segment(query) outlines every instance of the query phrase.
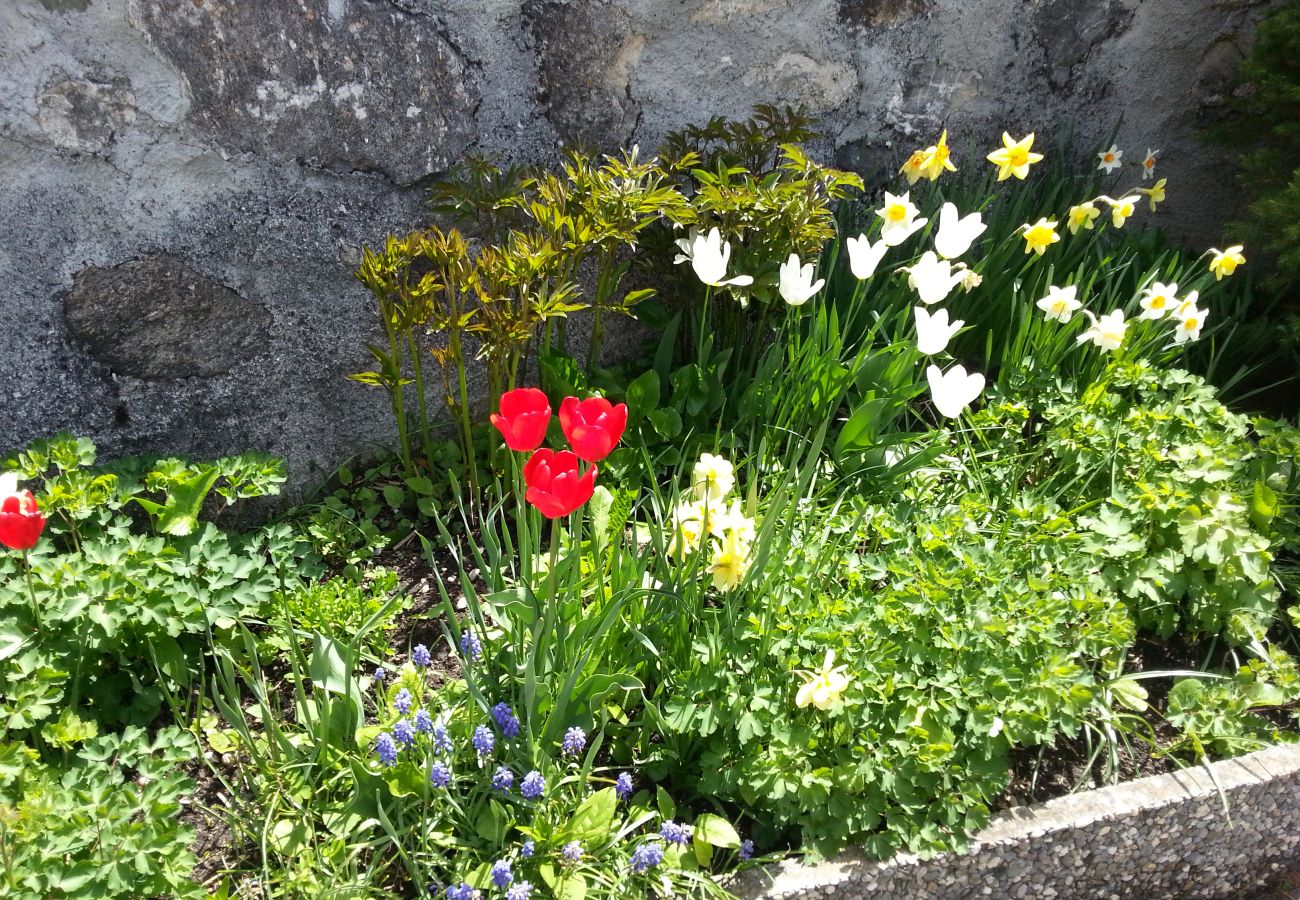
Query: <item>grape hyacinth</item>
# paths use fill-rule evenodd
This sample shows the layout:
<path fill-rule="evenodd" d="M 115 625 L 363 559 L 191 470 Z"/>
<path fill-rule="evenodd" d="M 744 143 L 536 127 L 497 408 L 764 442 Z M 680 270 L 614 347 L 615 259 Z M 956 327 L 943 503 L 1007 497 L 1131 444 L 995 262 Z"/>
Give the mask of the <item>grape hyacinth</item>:
<path fill-rule="evenodd" d="M 563 755 L 573 757 L 581 753 L 585 747 L 587 739 L 586 734 L 582 728 L 574 726 L 569 728 L 565 733 L 561 746 L 561 751 Z"/>
<path fill-rule="evenodd" d="M 535 842 L 531 839 L 526 839 L 521 846 L 520 853 L 521 857 L 526 858 L 530 858 L 533 856 L 535 849 Z"/>
<path fill-rule="evenodd" d="M 491 711 L 492 717 L 504 737 L 508 739 L 512 739 L 518 736 L 520 729 L 520 722 L 507 703 L 502 702 L 495 705 Z"/>
<path fill-rule="evenodd" d="M 499 766 L 496 770 L 491 781 L 493 788 L 499 791 L 508 792 L 513 785 L 514 779 L 513 773 L 505 766 Z"/>
<path fill-rule="evenodd" d="M 653 843 L 643 843 L 633 851 L 630 862 L 632 870 L 638 874 L 662 863 L 664 854 L 663 849 L 660 845 Z"/>
<path fill-rule="evenodd" d="M 401 744 L 409 746 L 414 744 L 415 740 L 415 731 L 410 721 L 404 718 L 397 721 L 392 727 L 392 733 L 395 740 Z"/>
<path fill-rule="evenodd" d="M 748 860 L 752 857 L 754 849 L 754 844 L 752 840 L 747 839 L 742 841 L 739 850 L 739 858 L 742 860 Z"/>
<path fill-rule="evenodd" d="M 381 733 L 376 740 L 375 752 L 381 763 L 387 766 L 392 766 L 396 764 L 399 750 L 391 735 L 387 733 Z"/>
<path fill-rule="evenodd" d="M 374 669 L 373 677 L 376 682 L 382 683 L 386 679 L 387 674 L 384 668 L 381 666 Z"/>
<path fill-rule="evenodd" d="M 433 787 L 438 788 L 444 788 L 450 785 L 452 778 L 452 773 L 449 767 L 441 762 L 435 760 L 430 769 L 430 782 Z"/>
<path fill-rule="evenodd" d="M 579 862 L 583 855 L 583 849 L 580 842 L 575 840 L 565 844 L 561 851 L 562 856 L 568 861 L 574 863 Z"/>
<path fill-rule="evenodd" d="M 691 837 L 692 828 L 688 825 L 679 824 L 669 820 L 663 823 L 660 830 L 660 834 L 666 842 L 682 845 L 686 845 L 689 841 Z"/>
<path fill-rule="evenodd" d="M 626 800 L 634 793 L 634 786 L 632 776 L 626 772 L 622 772 L 618 777 L 615 784 L 615 790 L 617 797 L 621 800 Z"/>
<path fill-rule="evenodd" d="M 432 732 L 434 727 L 432 719 L 427 710 L 422 707 L 416 713 L 414 717 L 414 726 L 416 731 L 422 734 L 428 734 Z"/>
<path fill-rule="evenodd" d="M 506 900 L 530 900 L 532 892 L 532 887 L 531 882 L 523 881 L 510 887 L 506 893 Z"/>
<path fill-rule="evenodd" d="M 411 655 L 411 659 L 414 664 L 419 667 L 427 667 L 431 665 L 431 655 L 426 645 L 422 644 L 417 644 L 413 649 Z"/>
<path fill-rule="evenodd" d="M 482 656 L 482 647 L 481 643 L 471 630 L 467 629 L 462 632 L 460 640 L 460 647 L 463 654 L 470 660 L 476 661 Z"/>
<path fill-rule="evenodd" d="M 485 725 L 480 725 L 476 727 L 472 737 L 472 745 L 480 757 L 486 756 L 492 753 L 495 744 L 495 740 L 491 731 Z"/>
<path fill-rule="evenodd" d="M 444 724 L 438 723 L 433 726 L 433 748 L 435 753 L 448 754 L 452 752 L 454 748 L 453 742 L 448 734 Z"/>
<path fill-rule="evenodd" d="M 544 777 L 538 771 L 534 770 L 526 774 L 522 780 L 520 786 L 520 793 L 525 799 L 534 800 L 541 798 L 545 792 L 546 786 Z"/>
<path fill-rule="evenodd" d="M 468 883 L 462 882 L 461 884 L 448 886 L 445 893 L 447 900 L 472 900 L 474 894 L 474 890 Z"/>
<path fill-rule="evenodd" d="M 405 716 L 410 712 L 412 701 L 411 694 L 407 688 L 401 688 L 394 697 L 393 701 L 393 705 L 399 714 Z"/>
<path fill-rule="evenodd" d="M 511 865 L 508 860 L 502 859 L 494 863 L 491 868 L 491 877 L 494 884 L 500 888 L 504 888 L 511 884 L 514 877 L 511 869 Z"/>

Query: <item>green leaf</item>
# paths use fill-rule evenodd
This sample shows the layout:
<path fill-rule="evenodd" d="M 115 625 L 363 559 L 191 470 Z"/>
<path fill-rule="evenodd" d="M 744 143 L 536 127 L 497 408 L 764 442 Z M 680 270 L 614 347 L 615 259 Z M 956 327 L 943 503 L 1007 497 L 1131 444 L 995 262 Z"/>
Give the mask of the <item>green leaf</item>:
<path fill-rule="evenodd" d="M 1267 484 L 1257 481 L 1253 487 L 1253 495 L 1250 513 L 1252 524 L 1262 531 L 1266 529 L 1280 511 L 1280 504 L 1277 494 Z"/>
<path fill-rule="evenodd" d="M 1111 692 L 1117 703 L 1129 709 L 1140 712 L 1145 711 L 1148 706 L 1147 699 L 1148 693 L 1137 681 L 1126 678 L 1120 678 L 1110 684 Z"/>
<path fill-rule="evenodd" d="M 703 813 L 694 820 L 693 827 L 693 837 L 696 842 L 702 841 L 717 848 L 738 849 L 741 843 L 739 835 L 728 821 L 720 816 L 710 813 Z"/>
<path fill-rule="evenodd" d="M 585 799 L 572 816 L 567 830 L 572 835 L 572 839 L 587 842 L 602 842 L 609 834 L 617 809 L 617 797 L 613 786 L 599 790 Z"/>
<path fill-rule="evenodd" d="M 650 370 L 645 372 L 633 381 L 628 387 L 626 393 L 626 400 L 631 420 L 635 422 L 647 416 L 659 406 L 661 391 L 660 379 L 657 372 Z"/>
<path fill-rule="evenodd" d="M 330 693 L 350 695 L 352 691 L 351 666 L 343 648 L 335 641 L 319 633 L 312 633 L 313 649 L 308 671 L 309 677 L 322 689 Z"/>

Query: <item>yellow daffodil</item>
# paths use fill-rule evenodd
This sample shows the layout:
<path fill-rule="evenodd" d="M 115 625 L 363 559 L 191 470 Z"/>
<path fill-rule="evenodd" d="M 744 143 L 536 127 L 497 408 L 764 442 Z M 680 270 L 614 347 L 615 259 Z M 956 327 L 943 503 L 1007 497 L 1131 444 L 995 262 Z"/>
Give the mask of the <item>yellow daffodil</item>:
<path fill-rule="evenodd" d="M 1127 195 L 1117 200 L 1106 197 L 1100 198 L 1110 206 L 1112 223 L 1115 228 L 1123 228 L 1125 223 L 1135 212 L 1137 203 L 1139 199 L 1136 195 Z"/>
<path fill-rule="evenodd" d="M 973 270 L 967 268 L 962 275 L 961 286 L 967 294 L 982 284 L 983 280 L 982 276 Z"/>
<path fill-rule="evenodd" d="M 721 533 L 720 538 L 732 535 L 745 544 L 749 544 L 754 541 L 756 532 L 754 519 L 744 514 L 739 500 L 732 500 L 729 506 L 718 515 L 716 524 Z"/>
<path fill-rule="evenodd" d="M 1033 252 L 1040 256 L 1044 254 L 1047 248 L 1061 239 L 1056 230 L 1058 222 L 1042 218 L 1033 224 L 1020 226 L 1026 243 L 1025 254 Z"/>
<path fill-rule="evenodd" d="M 672 515 L 672 529 L 667 551 L 670 556 L 679 562 L 698 550 L 704 531 L 704 521 L 698 506 L 692 503 L 685 503 L 677 506 Z"/>
<path fill-rule="evenodd" d="M 1209 269 L 1215 276 L 1219 280 L 1234 273 L 1238 266 L 1243 265 L 1246 261 L 1243 252 L 1243 245 L 1234 245 L 1222 251 L 1211 249 L 1210 253 L 1214 254 L 1209 264 Z"/>
<path fill-rule="evenodd" d="M 1077 234 L 1080 229 L 1093 230 L 1095 221 L 1100 215 L 1100 211 L 1092 200 L 1070 207 L 1067 226 L 1071 234 Z"/>
<path fill-rule="evenodd" d="M 1167 179 L 1161 178 L 1149 189 L 1137 189 L 1139 193 L 1147 196 L 1149 200 L 1151 211 L 1156 211 L 1158 204 L 1164 202 L 1166 198 L 1166 189 Z"/>
<path fill-rule="evenodd" d="M 945 171 L 956 172 L 956 168 L 950 158 L 950 150 L 946 142 L 947 133 L 945 128 L 936 145 L 929 147 L 924 152 L 923 175 L 932 181 L 937 180 Z"/>
<path fill-rule="evenodd" d="M 914 185 L 924 175 L 926 170 L 927 154 L 925 150 L 916 150 L 904 164 L 900 171 L 907 179 L 909 185 Z"/>
<path fill-rule="evenodd" d="M 820 710 L 826 710 L 837 702 L 850 683 L 844 666 L 833 667 L 835 653 L 831 649 L 826 655 L 822 667 L 816 672 L 811 673 L 803 672 L 798 673 L 806 680 L 800 687 L 796 696 L 796 707 L 803 708 L 811 705 Z"/>
<path fill-rule="evenodd" d="M 998 181 L 1002 181 L 1014 176 L 1022 181 L 1027 175 L 1032 164 L 1039 162 L 1043 159 L 1042 154 L 1030 152 L 1035 135 L 1031 133 L 1019 141 L 1014 140 L 1009 133 L 1004 132 L 1002 136 L 1003 147 L 987 155 L 987 160 L 999 167 Z"/>
<path fill-rule="evenodd" d="M 751 561 L 749 544 L 734 532 L 730 532 L 719 542 L 715 544 L 714 551 L 709 567 L 714 587 L 721 591 L 730 591 L 739 585 L 744 579 L 749 569 Z"/>

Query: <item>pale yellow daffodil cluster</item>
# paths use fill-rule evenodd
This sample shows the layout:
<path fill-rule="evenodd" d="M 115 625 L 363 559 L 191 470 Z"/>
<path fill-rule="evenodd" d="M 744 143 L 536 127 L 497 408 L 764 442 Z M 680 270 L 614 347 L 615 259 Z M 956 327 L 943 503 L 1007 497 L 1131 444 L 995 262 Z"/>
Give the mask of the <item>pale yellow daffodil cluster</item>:
<path fill-rule="evenodd" d="M 740 500 L 729 497 L 735 485 L 734 466 L 724 457 L 704 452 L 692 471 L 691 499 L 679 503 L 672 513 L 668 553 L 676 562 L 685 563 L 698 553 L 708 552 L 707 568 L 715 588 L 721 591 L 731 591 L 743 581 L 751 565 L 751 551 L 756 532 L 754 519 L 745 514 Z"/>
<path fill-rule="evenodd" d="M 844 691 L 850 686 L 851 682 L 846 672 L 846 666 L 833 666 L 835 655 L 834 650 L 828 650 L 821 667 L 816 671 L 796 671 L 803 681 L 796 695 L 796 707 L 804 708 L 810 705 L 819 710 L 826 710 L 838 703 Z"/>

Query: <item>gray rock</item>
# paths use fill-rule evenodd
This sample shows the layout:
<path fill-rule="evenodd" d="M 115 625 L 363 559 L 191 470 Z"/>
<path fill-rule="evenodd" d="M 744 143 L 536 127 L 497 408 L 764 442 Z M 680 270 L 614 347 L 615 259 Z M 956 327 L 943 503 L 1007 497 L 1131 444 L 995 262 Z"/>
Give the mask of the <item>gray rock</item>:
<path fill-rule="evenodd" d="M 64 314 L 70 331 L 90 356 L 119 374 L 147 380 L 213 376 L 227 373 L 237 365 L 253 365 L 270 344 L 267 331 L 272 318 L 264 306 L 194 271 L 168 254 L 154 254 L 108 267 L 91 266 L 77 273 L 64 301 Z"/>
<path fill-rule="evenodd" d="M 380 171 L 405 184 L 447 168 L 475 138 L 474 95 L 466 83 L 466 65 L 423 4 L 328 0 L 263 0 L 257 3 L 223 0 L 158 0 L 140 4 L 137 15 L 152 44 L 186 77 L 193 99 L 191 114 L 217 143 L 233 152 L 262 154 L 338 170 Z"/>
<path fill-rule="evenodd" d="M 539 97 L 545 107 L 545 114 L 565 142 L 611 150 L 627 143 L 635 131 L 641 107 L 630 94 L 630 74 L 645 48 L 645 35 L 632 32 L 630 15 L 616 6 L 591 0 L 564 3 L 559 0 L 527 0 L 522 11 L 534 39 L 540 72 Z"/>

